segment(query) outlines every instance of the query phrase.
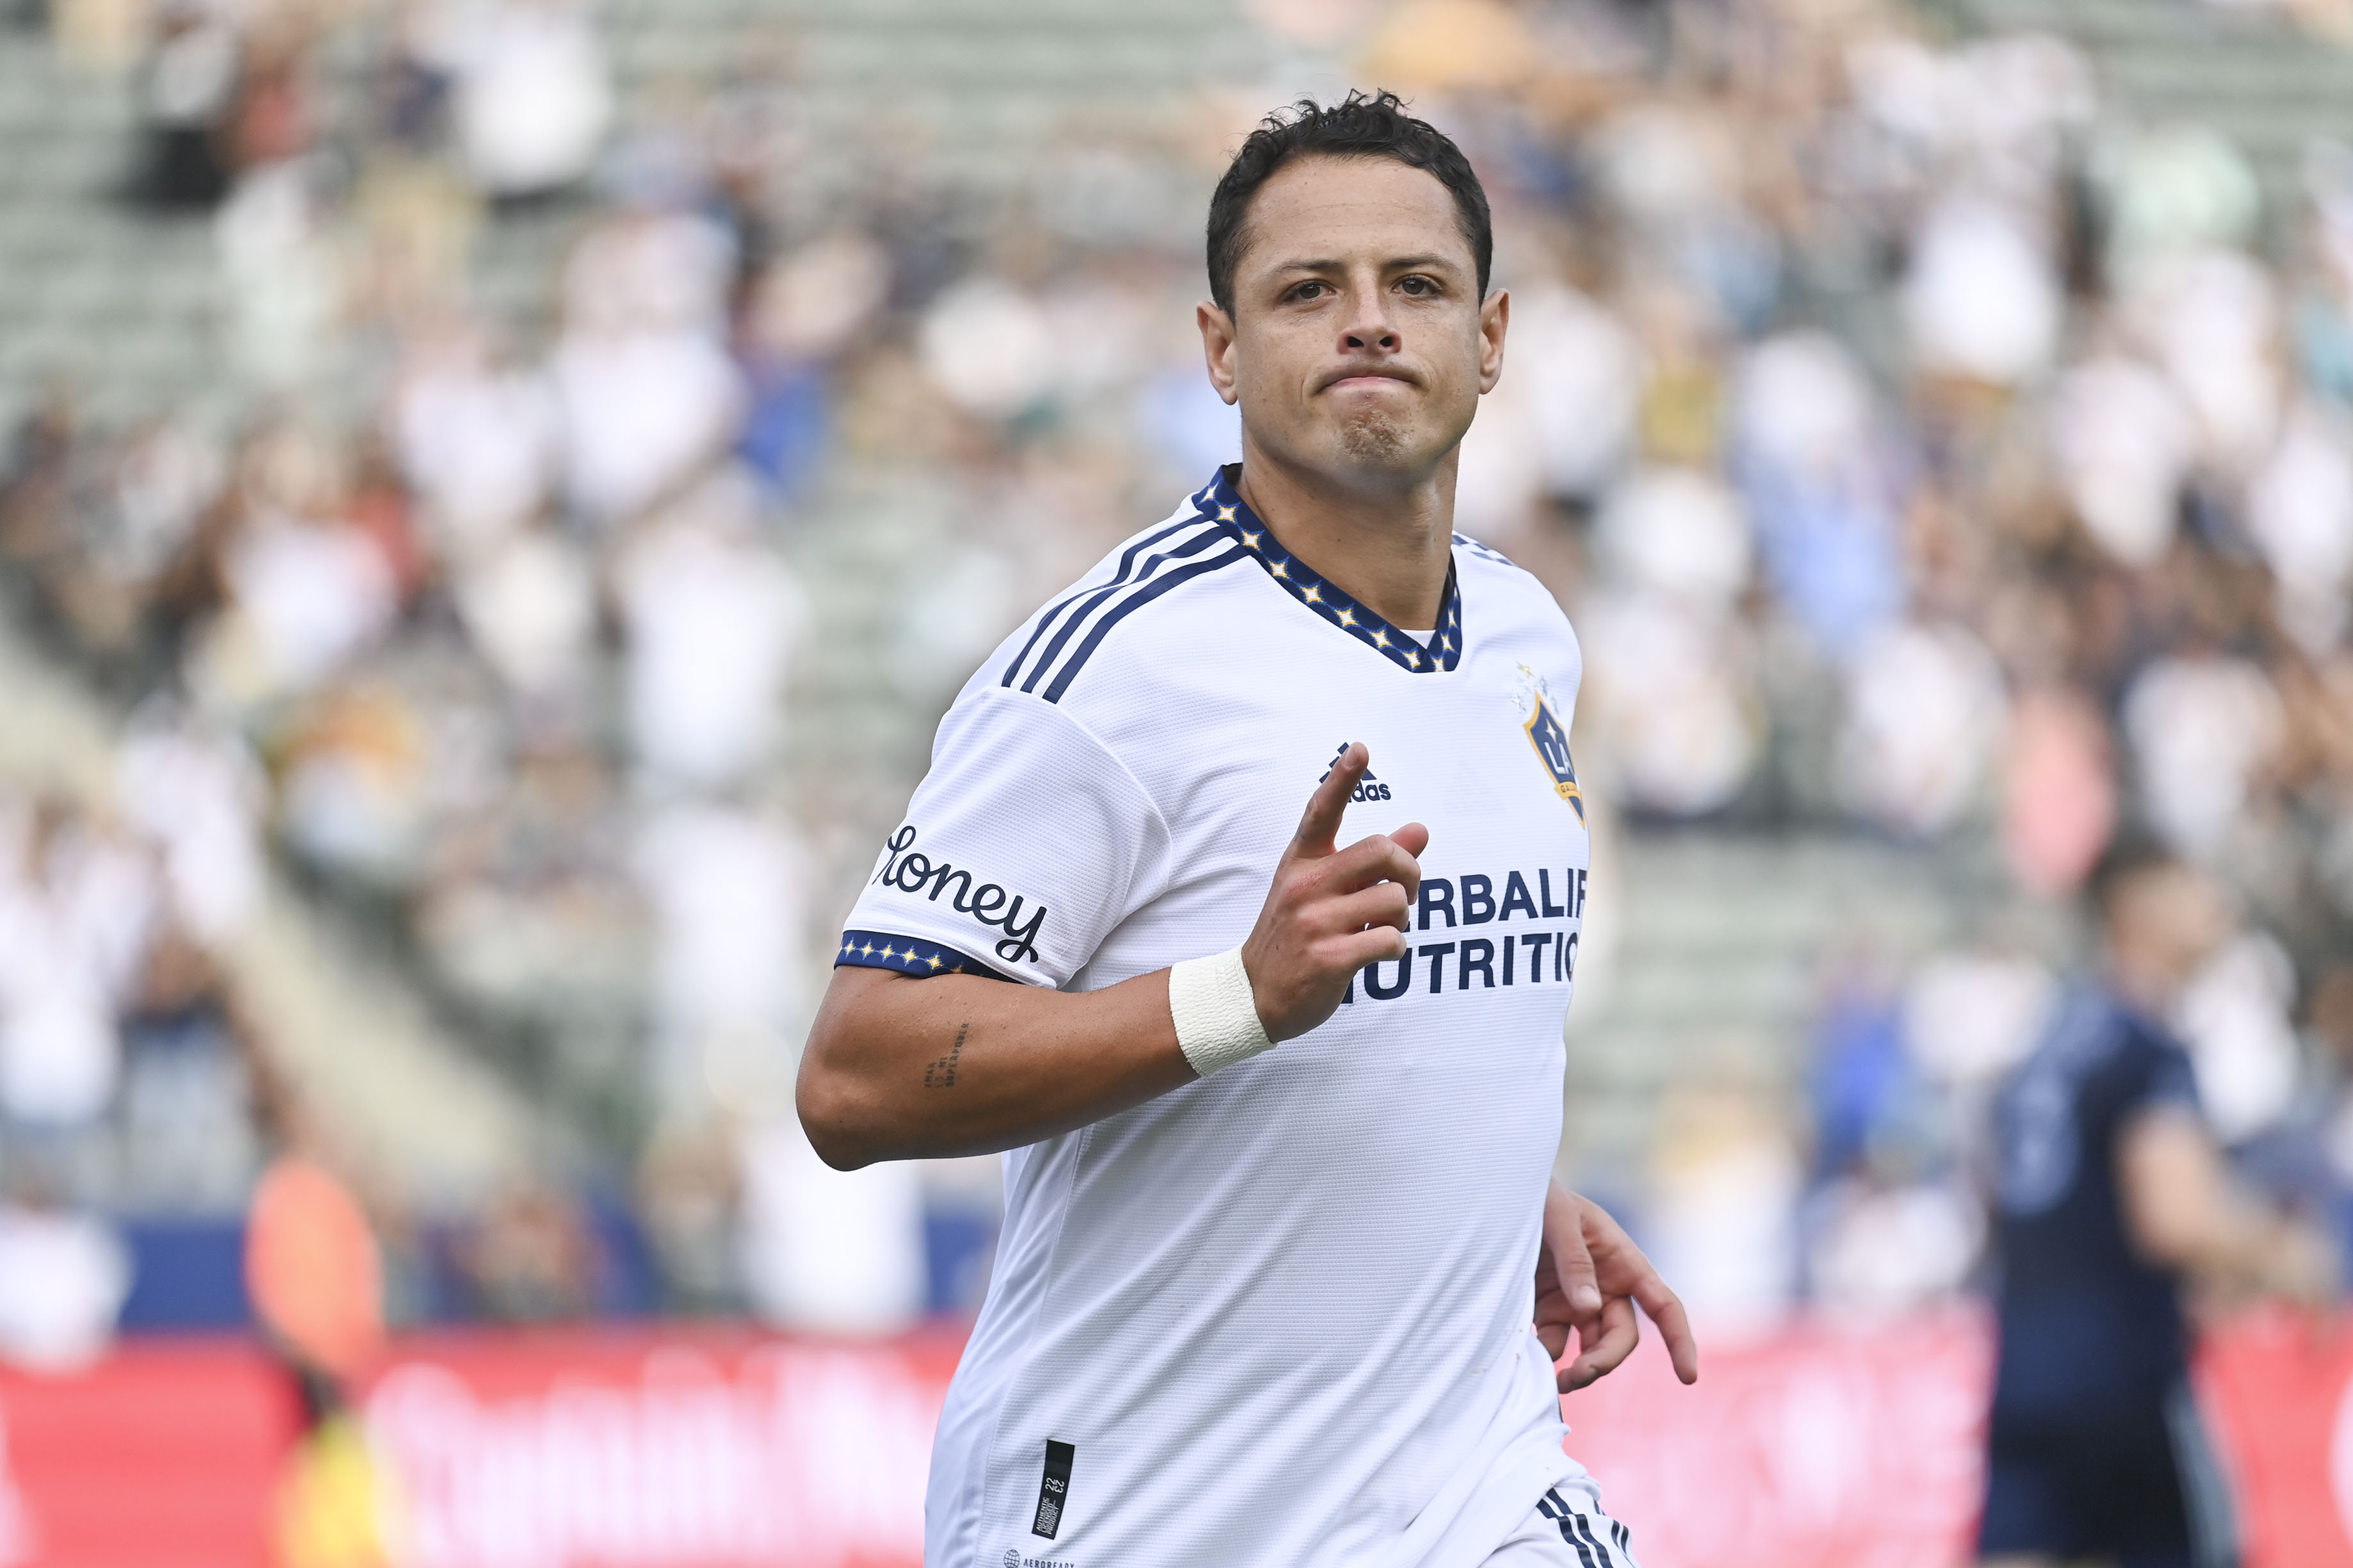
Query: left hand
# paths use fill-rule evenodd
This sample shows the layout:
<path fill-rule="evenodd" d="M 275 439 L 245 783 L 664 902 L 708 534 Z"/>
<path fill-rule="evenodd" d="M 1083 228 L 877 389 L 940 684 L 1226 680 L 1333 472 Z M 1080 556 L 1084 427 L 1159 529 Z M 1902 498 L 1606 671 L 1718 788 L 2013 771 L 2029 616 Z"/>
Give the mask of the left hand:
<path fill-rule="evenodd" d="M 1605 1210 L 1554 1181 L 1547 1194 L 1537 1267 L 1535 1328 L 1555 1363 L 1557 1389 L 1564 1393 L 1584 1387 L 1620 1366 L 1639 1342 L 1637 1303 L 1661 1330 L 1678 1378 L 1688 1386 L 1698 1379 L 1698 1352 L 1683 1305 L 1649 1260 Z M 1573 1361 L 1566 1359 L 1571 1330 L 1577 1336 L 1577 1353 Z"/>

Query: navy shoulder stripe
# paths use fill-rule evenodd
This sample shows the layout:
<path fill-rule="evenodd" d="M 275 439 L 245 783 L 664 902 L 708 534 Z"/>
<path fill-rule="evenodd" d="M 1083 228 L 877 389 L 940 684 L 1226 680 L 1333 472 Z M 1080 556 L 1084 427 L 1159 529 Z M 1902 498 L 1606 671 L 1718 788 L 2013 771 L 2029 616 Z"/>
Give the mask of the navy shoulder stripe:
<path fill-rule="evenodd" d="M 1060 669 L 1043 695 L 1047 701 L 1058 701 L 1107 634 L 1118 622 L 1185 582 L 1248 558 L 1248 552 L 1237 544 L 1227 551 L 1161 574 L 1139 587 L 1097 620 L 1084 640 Z M 1210 541 L 1221 539 L 1223 534 L 1211 534 Z"/>
<path fill-rule="evenodd" d="M 1189 537 L 1179 537 L 1166 548 L 1145 559 L 1130 582 L 1112 584 L 1094 591 L 1067 616 L 1037 659 L 1020 688 L 1024 691 L 1035 691 L 1041 677 L 1053 667 L 1071 637 L 1110 599 L 1155 583 L 1163 567 L 1171 562 L 1186 559 L 1225 541 L 1219 528 L 1196 521 L 1196 531 Z M 1091 649 L 1098 638 L 1091 634 L 1083 647 Z M 1011 685 L 1009 670 L 1006 684 Z"/>
<path fill-rule="evenodd" d="M 1008 665 L 1000 684 L 1010 687 L 1015 676 L 1041 638 L 1060 621 L 1066 611 L 1102 589 L 1079 586 L 1046 610 L 1015 659 Z M 1130 580 L 1139 555 L 1149 547 L 1204 521 L 1198 513 L 1164 527 L 1134 542 L 1124 552 L 1107 587 L 1115 588 Z"/>
<path fill-rule="evenodd" d="M 1230 534 L 1216 520 L 1195 514 L 1131 542 L 1109 579 L 1084 585 L 1061 598 L 1042 614 L 1017 656 L 1002 670 L 999 686 L 1042 696 L 1050 682 L 1054 699 L 1067 687 L 1066 667 L 1083 660 L 1100 642 L 1099 627 L 1125 615 L 1130 599 L 1176 573 L 1184 572 L 1205 553 L 1232 542 Z"/>

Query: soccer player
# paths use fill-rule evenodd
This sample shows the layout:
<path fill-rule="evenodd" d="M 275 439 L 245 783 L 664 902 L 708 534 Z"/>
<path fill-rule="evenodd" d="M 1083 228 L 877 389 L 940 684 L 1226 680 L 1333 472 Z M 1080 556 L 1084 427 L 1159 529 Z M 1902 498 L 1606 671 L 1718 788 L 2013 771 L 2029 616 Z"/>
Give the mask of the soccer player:
<path fill-rule="evenodd" d="M 1503 368 L 1509 299 L 1488 289 L 1491 225 L 1482 189 L 1458 148 L 1390 94 L 1270 118 L 1244 144 L 1214 194 L 1207 230 L 1212 301 L 1197 310 L 1211 383 L 1241 411 L 1244 455 L 1033 616 L 973 676 L 941 724 L 930 769 L 855 908 L 802 1065 L 797 1103 L 814 1145 L 833 1164 L 1008 1150 L 997 1269 L 941 1419 L 926 1507 L 930 1568 L 1493 1568 L 1630 1563 L 1627 1536 L 1564 1447 L 1558 1394 L 1613 1368 L 1633 1346 L 1639 1301 L 1690 1382 L 1697 1359 L 1680 1303 L 1608 1215 L 1551 1181 L 1562 1119 L 1563 1022 L 1577 960 L 1589 842 L 1567 738 L 1582 666 L 1560 608 L 1530 575 L 1450 530 L 1459 442 Z"/>
<path fill-rule="evenodd" d="M 2180 1285 L 2194 1279 L 2235 1295 L 2253 1291 L 2325 1300 L 2334 1290 L 2335 1264 L 2316 1235 L 2265 1215 L 2237 1190 L 2200 1112 L 2189 1058 L 2161 1024 L 2185 984 L 2230 931 L 2221 890 L 2198 870 L 2130 843 L 2107 856 L 2091 886 L 2104 934 L 2104 973 L 2065 998 L 2035 1049 L 2005 1083 L 1997 1100 L 1996 1252 L 2003 1270 L 1997 1303 L 2000 1346 L 1989 1428 L 1989 1487 L 1978 1546 L 1989 1568 L 2032 1568 L 2097 1559 L 2126 1568 L 2225 1568 L 2237 1561 L 2231 1508 L 2190 1395 Z"/>

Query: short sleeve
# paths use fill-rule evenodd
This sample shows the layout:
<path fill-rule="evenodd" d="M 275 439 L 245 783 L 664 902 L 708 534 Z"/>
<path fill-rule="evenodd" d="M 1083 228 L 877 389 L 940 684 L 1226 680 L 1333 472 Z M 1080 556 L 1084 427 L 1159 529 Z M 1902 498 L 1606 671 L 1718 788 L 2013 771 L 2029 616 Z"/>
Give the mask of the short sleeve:
<path fill-rule="evenodd" d="M 2153 1037 L 2144 1040 L 2130 1110 L 2137 1111 L 2162 1109 L 2178 1109 L 2199 1114 L 2201 1109 L 2194 1066 L 2184 1047 L 2169 1038 Z"/>
<path fill-rule="evenodd" d="M 1161 874 L 1169 839 L 1164 819 L 1133 774 L 1095 736 L 1057 705 L 989 684 L 965 693 L 941 723 L 928 773 L 913 796 L 907 815 L 887 839 L 847 924 L 835 963 L 890 968 L 917 975 L 967 972 L 1060 988 L 1083 968 L 1103 939 L 1142 901 Z"/>
<path fill-rule="evenodd" d="M 2126 1039 L 2112 1067 L 2101 1076 L 2105 1081 L 2097 1086 L 2098 1111 L 2105 1124 L 2118 1129 L 2147 1112 L 2171 1110 L 2203 1116 L 2193 1062 L 2182 1046 L 2168 1033 L 2140 1019 L 2128 1021 Z"/>

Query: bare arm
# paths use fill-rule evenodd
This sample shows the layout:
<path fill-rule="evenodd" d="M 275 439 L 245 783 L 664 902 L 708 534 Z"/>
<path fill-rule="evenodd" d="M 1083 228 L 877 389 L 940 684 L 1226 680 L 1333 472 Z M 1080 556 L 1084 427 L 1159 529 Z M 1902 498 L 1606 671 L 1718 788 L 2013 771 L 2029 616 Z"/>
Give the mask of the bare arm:
<path fill-rule="evenodd" d="M 2324 1243 L 2302 1227 L 2266 1212 L 2239 1190 L 2205 1127 L 2188 1111 L 2167 1108 L 2146 1111 L 2127 1127 L 2117 1149 L 2120 1194 L 2128 1232 L 2141 1255 L 2159 1267 L 2198 1277 L 2201 1282 L 2230 1291 L 2284 1295 L 2306 1300 L 2324 1300 L 2334 1295 L 2336 1268 Z"/>
<path fill-rule="evenodd" d="M 1097 992 L 1070 994 L 965 975 L 922 977 L 845 965 L 835 969 L 804 1056 L 797 1092 L 800 1115 L 821 1157 L 844 1170 L 883 1159 L 990 1152 L 1070 1130 L 1169 1091 L 1196 1076 L 1179 1049 L 1167 999 L 1167 971 L 1158 971 Z"/>
<path fill-rule="evenodd" d="M 1157 971 L 1093 993 L 1067 993 L 965 975 L 919 977 L 844 965 L 835 970 L 803 1058 L 796 1097 L 803 1123 L 821 1158 L 843 1170 L 881 1160 L 986 1152 L 1020 1146 L 1113 1114 L 1194 1080 L 1195 1073 L 1180 1050 L 1168 1003 L 1168 971 Z M 1277 1042 L 1309 1031 L 1332 1015 L 1352 976 L 1367 963 L 1398 957 L 1428 832 L 1416 824 L 1337 849 L 1334 843 L 1348 797 L 1370 764 L 1362 745 L 1352 747 L 1312 795 L 1297 834 L 1275 868 L 1268 900 L 1242 952 L 1263 1027 Z"/>

